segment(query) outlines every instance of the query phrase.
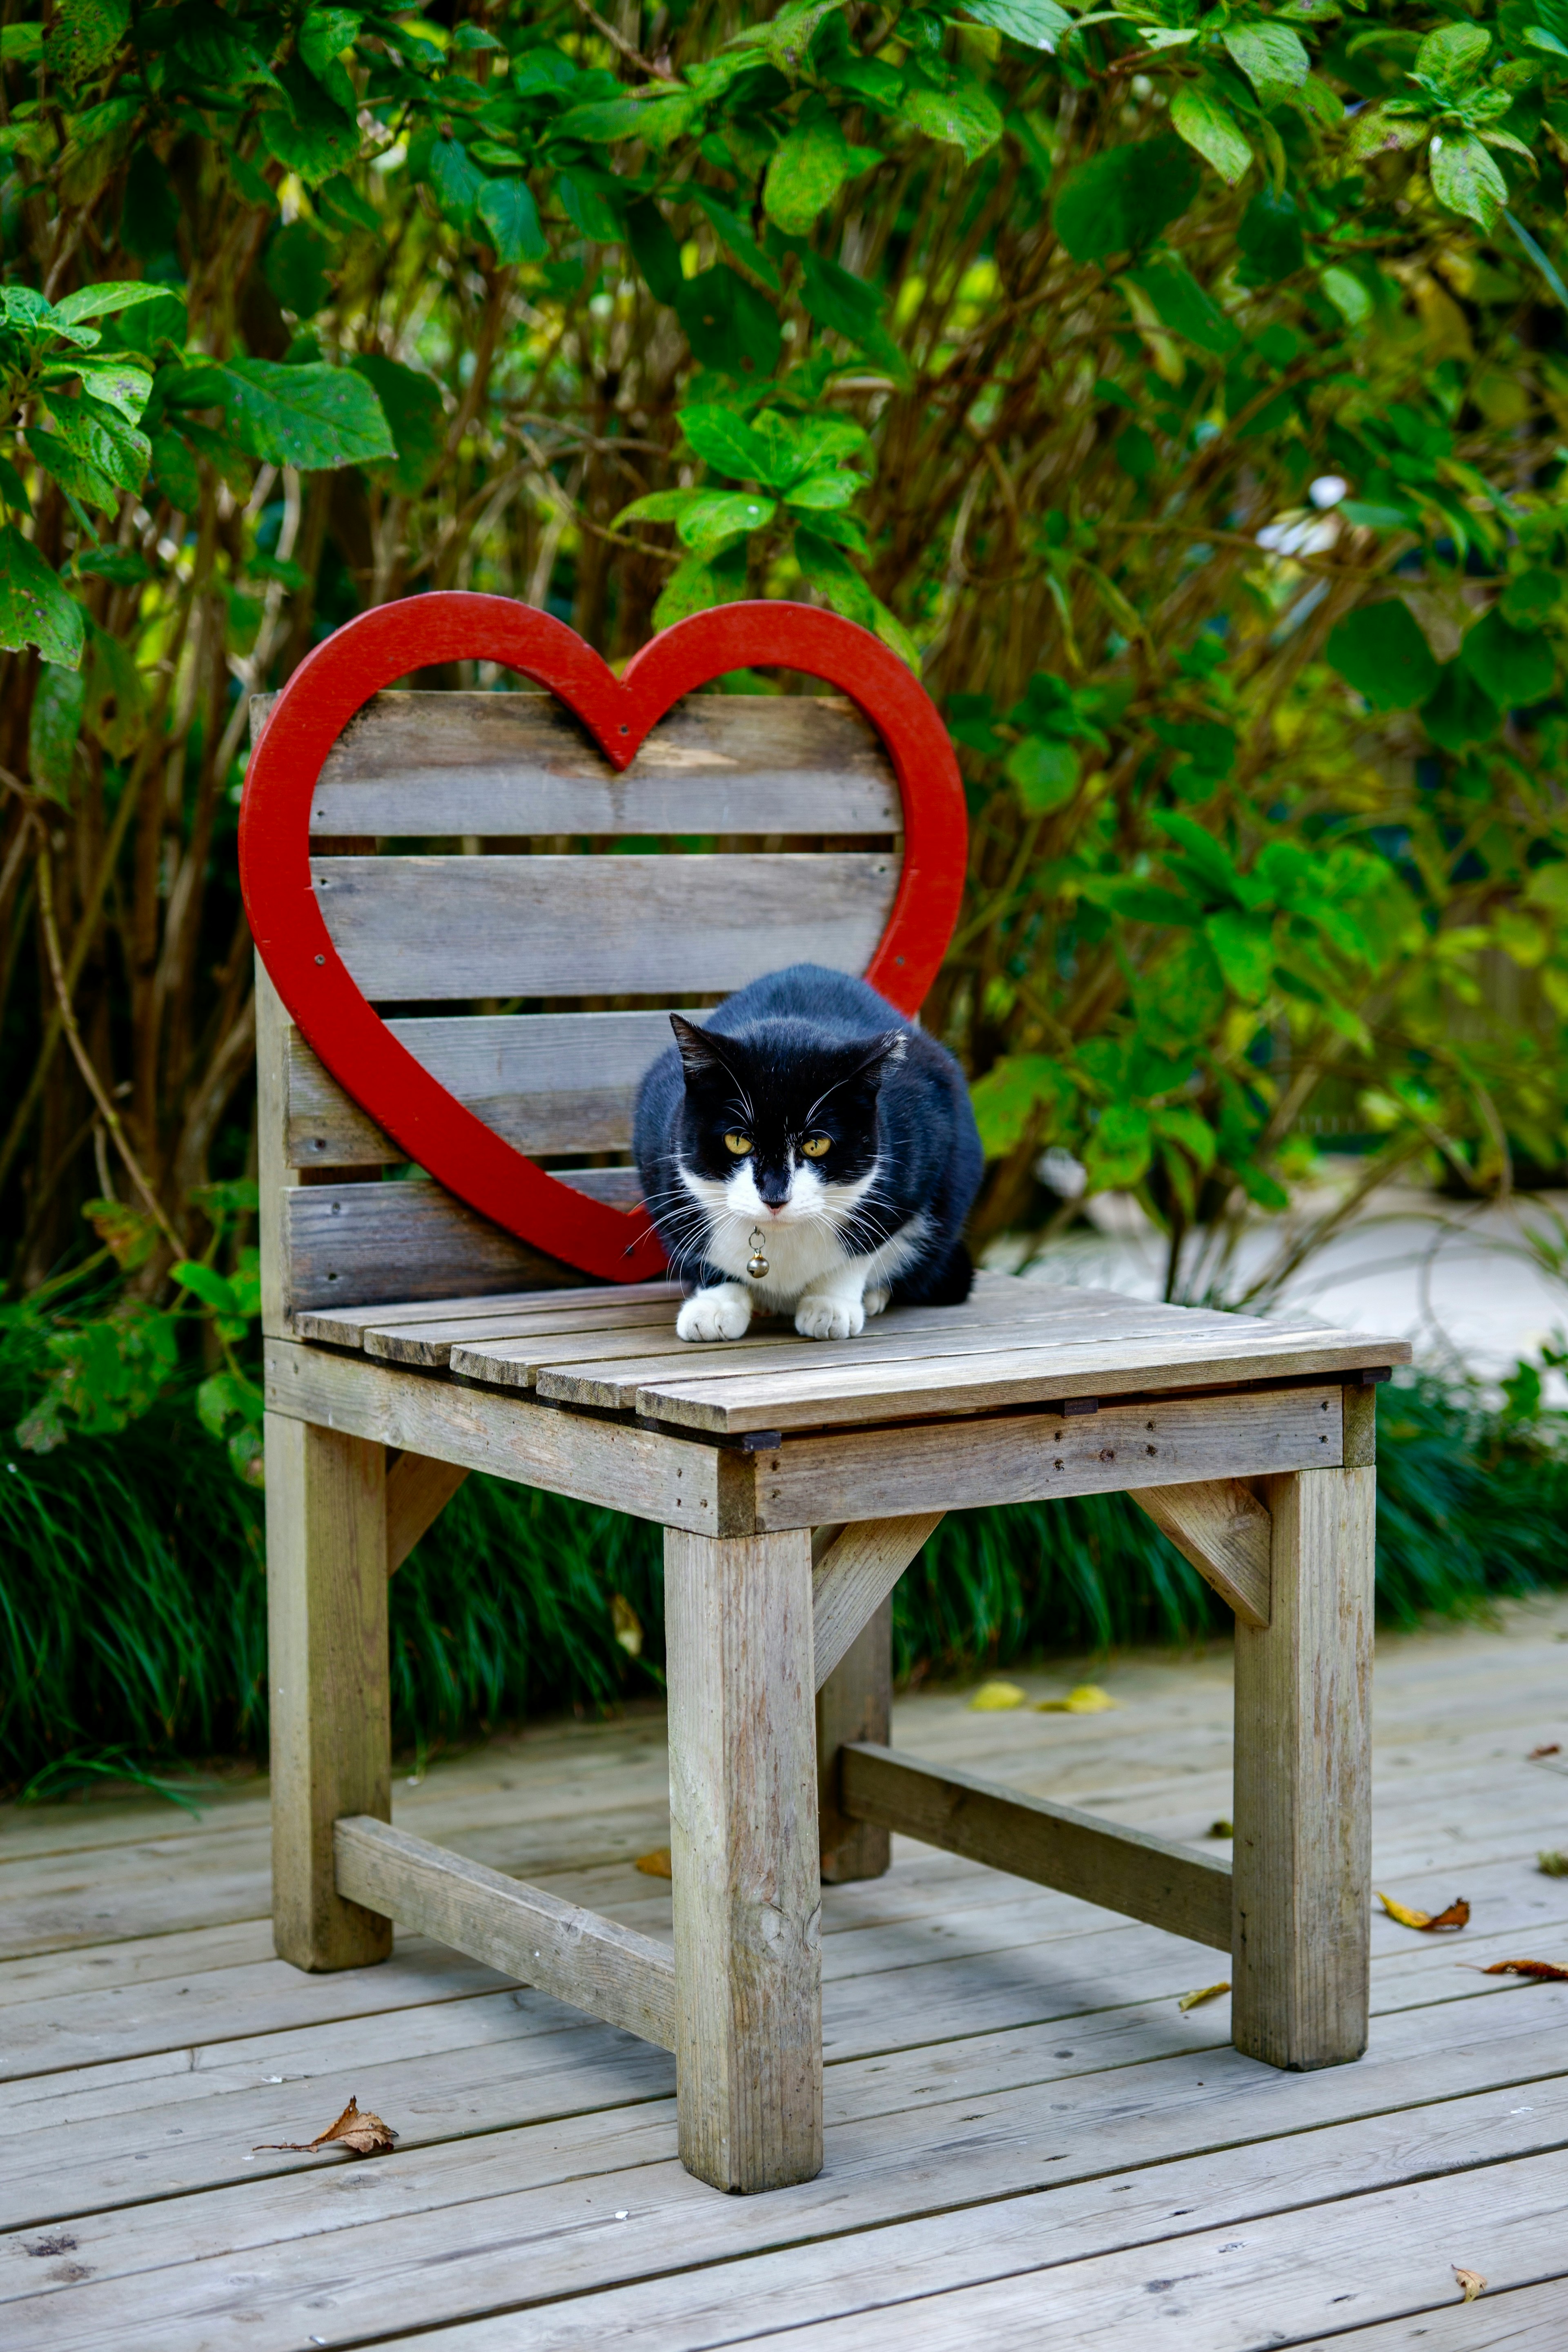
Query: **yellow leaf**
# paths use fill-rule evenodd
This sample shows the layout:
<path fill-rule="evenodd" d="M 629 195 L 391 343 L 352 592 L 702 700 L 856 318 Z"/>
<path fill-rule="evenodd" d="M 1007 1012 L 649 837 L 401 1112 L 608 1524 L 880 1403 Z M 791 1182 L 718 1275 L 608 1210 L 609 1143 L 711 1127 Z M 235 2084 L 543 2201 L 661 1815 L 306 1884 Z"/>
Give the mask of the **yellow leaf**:
<path fill-rule="evenodd" d="M 1179 1998 L 1178 2008 L 1184 2012 L 1229 1992 L 1231 1989 L 1229 1981 L 1225 1980 L 1186 1993 Z"/>
<path fill-rule="evenodd" d="M 1004 1711 L 1016 1708 L 1024 1703 L 1026 1694 L 1021 1686 L 1006 1681 L 991 1680 L 982 1684 L 974 1693 L 969 1704 L 972 1709 L 978 1711 Z"/>
<path fill-rule="evenodd" d="M 644 1638 L 642 1625 L 634 1609 L 625 1596 L 617 1592 L 611 1596 L 611 1616 L 615 1641 L 634 1659 L 640 1654 Z"/>
<path fill-rule="evenodd" d="M 1089 1714 L 1116 1708 L 1120 1704 L 1100 1687 L 1088 1685 L 1076 1686 L 1063 1699 L 1037 1702 L 1037 1711 L 1068 1712 L 1074 1714 Z"/>
<path fill-rule="evenodd" d="M 1486 2288 L 1487 2280 L 1475 2271 L 1453 2264 L 1454 2273 L 1462 2292 L 1462 2301 L 1468 2303 L 1478 2298 Z"/>
<path fill-rule="evenodd" d="M 635 1867 L 643 1874 L 666 1879 L 672 1879 L 671 1852 L 668 1846 L 653 1850 L 637 1858 Z"/>
<path fill-rule="evenodd" d="M 1468 1902 L 1459 1897 L 1441 1913 L 1435 1915 L 1397 1903 L 1380 1891 L 1377 1895 L 1386 1913 L 1399 1924 L 1425 1932 L 1459 1930 L 1468 1923 L 1470 1912 Z"/>

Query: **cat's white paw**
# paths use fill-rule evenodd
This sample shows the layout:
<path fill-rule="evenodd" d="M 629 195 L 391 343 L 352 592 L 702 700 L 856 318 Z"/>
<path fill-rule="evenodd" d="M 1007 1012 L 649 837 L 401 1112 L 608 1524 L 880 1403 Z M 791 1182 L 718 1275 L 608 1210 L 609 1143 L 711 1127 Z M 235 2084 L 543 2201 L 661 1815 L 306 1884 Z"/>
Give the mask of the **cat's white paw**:
<path fill-rule="evenodd" d="M 819 1339 L 842 1339 L 861 1334 L 866 1320 L 862 1302 L 840 1296 L 807 1294 L 799 1300 L 795 1317 L 795 1329 L 804 1337 Z"/>
<path fill-rule="evenodd" d="M 721 1285 L 698 1293 L 684 1302 L 679 1311 L 676 1327 L 678 1337 L 683 1341 L 704 1342 L 742 1339 L 747 1333 L 752 1313 L 750 1297 L 737 1285 Z"/>
<path fill-rule="evenodd" d="M 868 1318 L 879 1315 L 887 1308 L 890 1296 L 890 1290 L 884 1286 L 873 1286 L 867 1289 L 863 1297 L 864 1316 Z"/>

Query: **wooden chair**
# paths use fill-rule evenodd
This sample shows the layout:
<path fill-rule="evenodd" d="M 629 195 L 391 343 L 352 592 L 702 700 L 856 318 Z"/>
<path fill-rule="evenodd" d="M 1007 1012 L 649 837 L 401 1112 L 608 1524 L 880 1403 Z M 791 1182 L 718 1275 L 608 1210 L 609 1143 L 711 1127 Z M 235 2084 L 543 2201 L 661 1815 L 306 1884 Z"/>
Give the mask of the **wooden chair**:
<path fill-rule="evenodd" d="M 764 1323 L 744 1343 L 700 1349 L 674 1339 L 674 1285 L 591 1286 L 426 1179 L 319 1061 L 258 970 L 275 1926 L 278 1953 L 305 1969 L 342 1969 L 386 1958 L 396 1921 L 676 2052 L 681 2159 L 697 2177 L 732 2191 L 804 2181 L 822 2164 L 819 1884 L 879 1874 L 894 1830 L 1194 1937 L 1230 1955 L 1236 2045 L 1275 2066 L 1306 2068 L 1355 2059 L 1366 2038 L 1374 1391 L 1402 1344 L 984 1276 L 963 1309 L 889 1311 L 852 1343 L 814 1344 Z M 660 724 L 623 778 L 548 694 L 381 693 L 340 736 L 310 804 L 314 884 L 334 940 L 369 998 L 410 1008 L 393 1033 L 492 1128 L 599 1200 L 636 1199 L 626 1152 L 637 1079 L 669 1035 L 665 1013 L 801 958 L 865 970 L 899 877 L 900 791 L 877 736 L 844 698 L 694 694 Z M 633 1513 L 665 1528 L 674 1949 L 391 1828 L 386 1580 L 471 1469 Z M 890 1590 L 947 1509 L 1128 1489 L 1237 1614 L 1235 1864 L 907 1758 L 889 1748 Z M 704 861 L 647 848 L 696 837 L 713 843 Z"/>

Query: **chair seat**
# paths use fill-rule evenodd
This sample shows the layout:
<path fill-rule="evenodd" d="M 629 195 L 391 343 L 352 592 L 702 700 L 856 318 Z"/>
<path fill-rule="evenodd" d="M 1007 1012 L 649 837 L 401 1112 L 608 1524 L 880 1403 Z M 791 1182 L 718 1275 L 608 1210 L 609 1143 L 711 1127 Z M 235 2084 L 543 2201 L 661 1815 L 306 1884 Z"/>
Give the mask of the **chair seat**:
<path fill-rule="evenodd" d="M 672 1284 L 392 1304 L 296 1316 L 299 1338 L 497 1389 L 531 1392 L 538 1401 L 627 1414 L 676 1430 L 731 1438 L 1063 1405 L 1070 1415 L 1094 1412 L 1101 1401 L 1285 1381 L 1340 1382 L 1405 1354 L 1404 1348 L 1299 1318 L 1285 1323 L 1226 1312 L 1140 1302 L 1108 1291 L 1051 1286 L 983 1272 L 968 1302 L 958 1307 L 890 1307 L 854 1340 L 803 1340 L 783 1318 L 760 1318 L 742 1341 L 690 1346 L 674 1336 L 679 1289 Z"/>

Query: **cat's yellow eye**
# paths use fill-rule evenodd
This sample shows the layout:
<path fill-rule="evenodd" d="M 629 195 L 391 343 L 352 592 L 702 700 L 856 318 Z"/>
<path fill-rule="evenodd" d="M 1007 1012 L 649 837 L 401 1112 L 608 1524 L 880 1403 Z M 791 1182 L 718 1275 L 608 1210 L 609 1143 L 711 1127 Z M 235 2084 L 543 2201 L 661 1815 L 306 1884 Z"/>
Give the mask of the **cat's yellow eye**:
<path fill-rule="evenodd" d="M 741 1157 L 749 1154 L 752 1148 L 752 1138 L 743 1131 L 729 1131 L 724 1138 L 727 1150 L 734 1156 Z"/>
<path fill-rule="evenodd" d="M 824 1134 L 814 1134 L 805 1139 L 802 1147 L 804 1153 L 811 1159 L 819 1160 L 827 1153 L 831 1147 L 831 1138 Z"/>

